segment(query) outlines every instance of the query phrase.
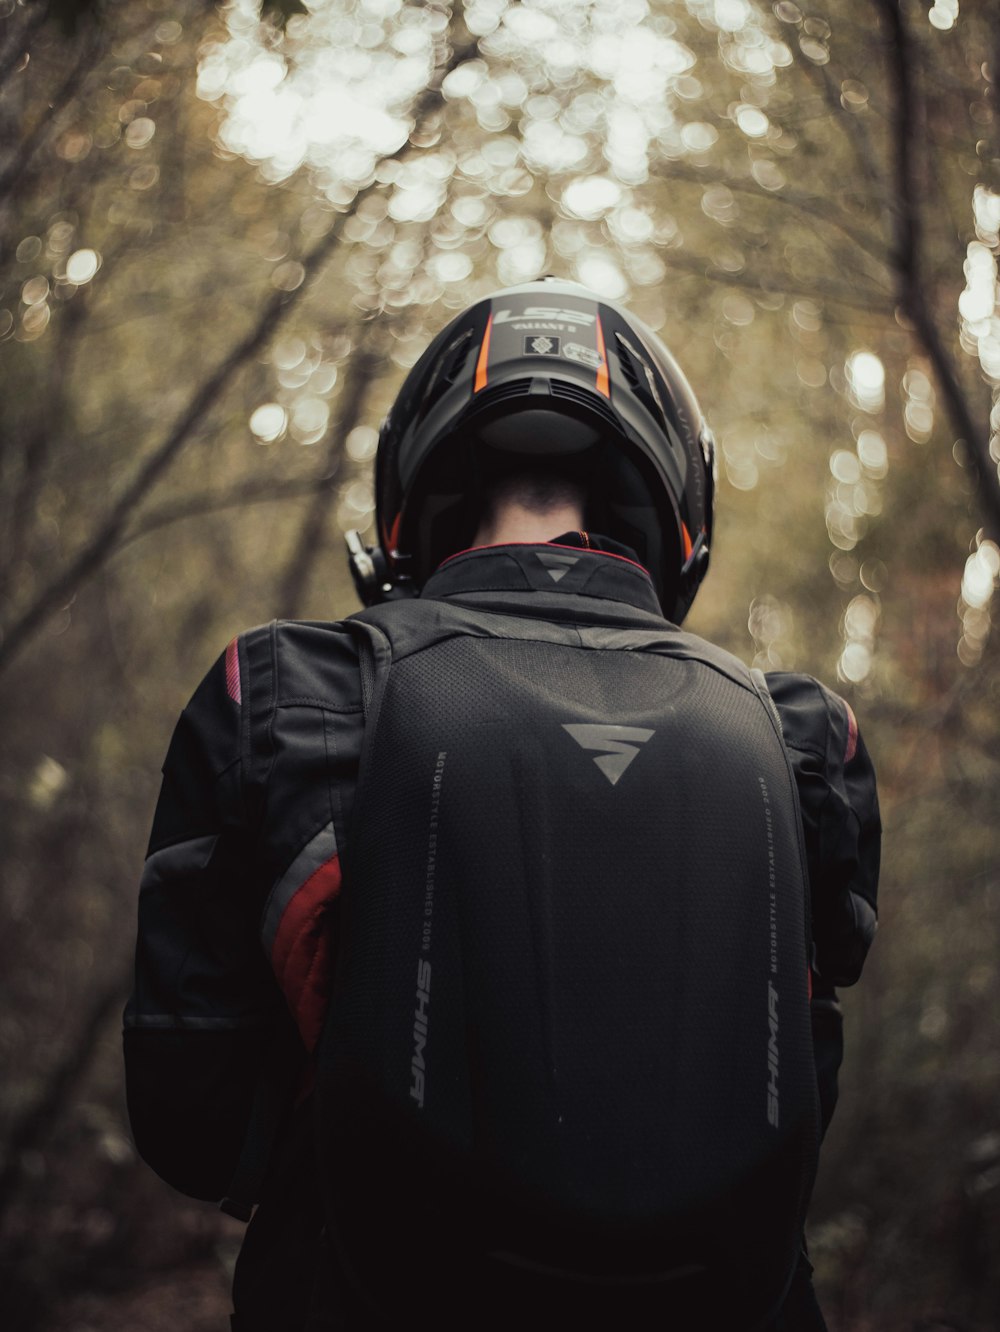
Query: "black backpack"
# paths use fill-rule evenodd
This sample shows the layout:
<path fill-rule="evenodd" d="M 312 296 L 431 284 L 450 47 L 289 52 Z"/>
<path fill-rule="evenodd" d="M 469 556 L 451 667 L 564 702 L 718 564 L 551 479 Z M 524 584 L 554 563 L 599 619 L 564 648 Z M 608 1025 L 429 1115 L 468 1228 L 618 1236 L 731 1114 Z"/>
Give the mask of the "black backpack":
<path fill-rule="evenodd" d="M 764 1324 L 781 1302 L 795 1267 L 818 1151 L 818 1114 L 809 1019 L 807 884 L 795 783 L 763 678 L 722 651 L 680 630 L 571 625 L 416 601 L 368 610 L 352 620 L 361 638 L 367 733 L 345 871 L 335 992 L 320 1048 L 317 1087 L 322 1188 L 338 1257 L 375 1320 L 395 1325 L 420 1313 L 449 1326 L 497 1327 L 563 1316 L 585 1326 L 748 1329 Z"/>

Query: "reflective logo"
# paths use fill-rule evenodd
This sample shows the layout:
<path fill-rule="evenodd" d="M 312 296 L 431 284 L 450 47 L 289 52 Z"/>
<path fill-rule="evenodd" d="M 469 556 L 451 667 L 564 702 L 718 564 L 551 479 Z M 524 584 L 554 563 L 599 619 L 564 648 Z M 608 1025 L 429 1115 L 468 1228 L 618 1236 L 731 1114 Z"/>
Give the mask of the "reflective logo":
<path fill-rule="evenodd" d="M 538 559 L 546 569 L 553 581 L 558 583 L 573 566 L 579 561 L 579 557 L 568 556 L 556 553 L 536 552 Z"/>
<path fill-rule="evenodd" d="M 549 354 L 559 354 L 559 339 L 551 339 L 544 335 L 525 338 L 524 353 Z"/>
<path fill-rule="evenodd" d="M 593 760 L 612 785 L 616 785 L 639 751 L 639 746 L 649 740 L 654 734 L 654 730 L 650 729 L 609 724 L 562 724 L 564 728 L 583 749 L 600 751 L 600 756 Z"/>
<path fill-rule="evenodd" d="M 424 1052 L 426 1046 L 428 1030 L 428 1011 L 431 976 L 431 963 L 421 958 L 418 962 L 417 981 L 413 1031 L 413 1054 L 411 1060 L 411 1077 L 410 1096 L 416 1101 L 420 1110 L 424 1108 L 426 1063 Z"/>
<path fill-rule="evenodd" d="M 574 342 L 569 342 L 563 349 L 563 356 L 595 370 L 601 366 L 602 358 L 596 350 Z"/>
<path fill-rule="evenodd" d="M 571 309 L 556 307 L 528 306 L 522 312 L 505 309 L 494 312 L 493 319 L 494 324 L 524 319 L 535 320 L 539 319 L 555 321 L 559 323 L 575 325 L 592 325 L 595 320 L 595 315 L 579 309 Z"/>
<path fill-rule="evenodd" d="M 769 1029 L 768 1052 L 767 1117 L 769 1124 L 775 1128 L 779 1127 L 779 1061 L 778 1038 L 779 1021 L 778 1016 L 778 991 L 769 979 L 768 984 L 768 1017 Z"/>

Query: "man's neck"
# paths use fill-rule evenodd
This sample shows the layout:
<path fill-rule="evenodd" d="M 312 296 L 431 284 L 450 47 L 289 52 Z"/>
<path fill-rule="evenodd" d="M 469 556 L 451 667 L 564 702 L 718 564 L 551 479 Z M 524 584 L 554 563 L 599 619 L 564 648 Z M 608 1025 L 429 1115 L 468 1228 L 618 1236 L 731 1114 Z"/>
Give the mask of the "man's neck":
<path fill-rule="evenodd" d="M 522 543 L 545 543 L 565 532 L 582 528 L 584 517 L 577 506 L 570 504 L 554 508 L 543 514 L 533 512 L 519 505 L 507 505 L 481 522 L 473 542 L 473 546 L 481 546 Z"/>

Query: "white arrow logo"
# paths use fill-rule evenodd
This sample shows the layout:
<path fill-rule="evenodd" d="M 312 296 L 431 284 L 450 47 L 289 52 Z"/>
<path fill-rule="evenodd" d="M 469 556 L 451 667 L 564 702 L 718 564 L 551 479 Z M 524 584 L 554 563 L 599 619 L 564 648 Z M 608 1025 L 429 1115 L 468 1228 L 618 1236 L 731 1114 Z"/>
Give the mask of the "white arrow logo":
<path fill-rule="evenodd" d="M 638 747 L 650 739 L 655 732 L 650 729 L 608 724 L 562 724 L 564 728 L 583 749 L 601 751 L 601 756 L 593 760 L 613 786 L 618 782 L 639 751 Z"/>

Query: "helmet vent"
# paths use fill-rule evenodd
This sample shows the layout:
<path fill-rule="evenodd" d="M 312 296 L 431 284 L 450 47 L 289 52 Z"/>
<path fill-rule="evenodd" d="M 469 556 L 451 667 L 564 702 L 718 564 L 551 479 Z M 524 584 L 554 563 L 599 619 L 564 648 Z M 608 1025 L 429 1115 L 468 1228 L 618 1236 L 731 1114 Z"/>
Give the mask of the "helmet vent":
<path fill-rule="evenodd" d="M 470 329 L 448 349 L 449 353 L 441 377 L 450 384 L 455 382 L 465 365 L 473 346 Z"/>
<path fill-rule="evenodd" d="M 618 351 L 619 362 L 624 376 L 633 392 L 638 392 L 640 388 L 640 381 L 633 358 L 623 347 L 619 346 Z"/>
<path fill-rule="evenodd" d="M 624 376 L 631 389 L 661 425 L 666 426 L 666 414 L 650 367 L 625 338 L 619 333 L 615 333 L 618 344 L 618 359 Z"/>
<path fill-rule="evenodd" d="M 595 392 L 554 378 L 551 382 L 551 392 L 553 397 L 578 404 L 599 415 L 615 427 L 617 431 L 620 427 L 617 417 L 605 404 L 602 398 Z"/>
<path fill-rule="evenodd" d="M 530 393 L 533 381 L 529 377 L 508 382 L 482 392 L 475 399 L 469 414 L 470 416 L 484 409 L 491 408 L 500 403 L 510 399 L 521 397 Z"/>
<path fill-rule="evenodd" d="M 418 419 L 422 419 L 450 387 L 456 382 L 468 359 L 472 346 L 471 330 L 467 330 L 464 334 L 451 344 L 438 364 L 437 372 L 430 379 L 418 412 Z"/>

